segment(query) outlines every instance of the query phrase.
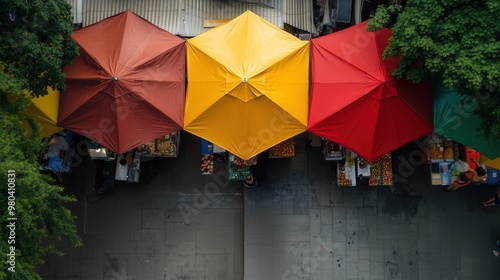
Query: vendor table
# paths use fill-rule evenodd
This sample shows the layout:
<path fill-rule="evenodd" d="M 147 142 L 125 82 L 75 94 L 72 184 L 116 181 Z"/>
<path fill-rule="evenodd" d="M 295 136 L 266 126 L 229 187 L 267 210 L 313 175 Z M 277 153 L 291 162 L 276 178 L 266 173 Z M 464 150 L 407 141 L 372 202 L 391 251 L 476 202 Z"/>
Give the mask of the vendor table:
<path fill-rule="evenodd" d="M 243 160 L 236 156 L 232 154 L 229 155 L 228 166 L 229 180 L 244 180 L 244 179 L 247 174 L 251 174 L 250 166 L 252 165 L 256 165 L 257 163 L 257 157 L 254 157 L 248 160 Z"/>
<path fill-rule="evenodd" d="M 363 159 L 359 157 L 357 159 L 357 177 L 361 179 L 362 178 L 369 178 L 371 174 L 371 170 L 370 172 L 371 167 L 370 164 Z M 364 165 L 361 164 L 363 161 Z"/>
<path fill-rule="evenodd" d="M 356 178 L 357 180 L 356 171 L 356 158 L 345 158 L 345 162 L 344 160 L 338 162 L 337 165 L 337 184 L 340 186 L 356 186 Z"/>
<path fill-rule="evenodd" d="M 337 162 L 337 182 L 338 186 L 357 186 L 357 179 L 369 178 L 369 186 L 388 186 L 393 184 L 392 166 L 391 155 L 389 153 L 370 163 L 359 157 L 353 152 L 344 148 L 343 159 Z"/>

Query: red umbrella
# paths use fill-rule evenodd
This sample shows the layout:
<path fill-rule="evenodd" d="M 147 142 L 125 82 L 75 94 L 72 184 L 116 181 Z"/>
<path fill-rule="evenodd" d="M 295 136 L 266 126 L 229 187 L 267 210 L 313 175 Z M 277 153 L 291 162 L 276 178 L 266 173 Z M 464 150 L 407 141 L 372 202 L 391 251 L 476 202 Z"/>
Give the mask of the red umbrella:
<path fill-rule="evenodd" d="M 375 32 L 366 32 L 366 21 L 354 26 L 332 34 L 312 39 L 311 75 L 312 75 L 308 130 L 313 133 L 350 149 L 368 161 L 372 161 L 393 150 L 417 138 L 432 133 L 433 129 L 431 92 L 428 84 L 414 84 L 405 80 L 396 80 L 390 75 L 398 64 L 399 58 L 383 60 L 382 54 L 392 33 L 388 28 Z"/>
<path fill-rule="evenodd" d="M 185 99 L 185 40 L 157 27 L 130 11 L 126 11 L 74 32 L 71 36 L 80 46 L 80 56 L 64 69 L 67 89 L 61 95 L 58 125 L 85 136 L 120 154 L 156 138 L 182 129 Z"/>

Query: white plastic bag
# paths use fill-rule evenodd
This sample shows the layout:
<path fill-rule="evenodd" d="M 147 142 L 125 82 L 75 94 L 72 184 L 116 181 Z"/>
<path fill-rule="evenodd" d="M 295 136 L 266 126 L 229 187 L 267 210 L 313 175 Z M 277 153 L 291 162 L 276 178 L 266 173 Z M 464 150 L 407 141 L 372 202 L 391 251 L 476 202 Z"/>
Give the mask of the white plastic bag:
<path fill-rule="evenodd" d="M 454 163 L 455 167 L 456 170 L 460 172 L 467 172 L 469 168 L 468 164 L 466 162 L 459 160 Z"/>

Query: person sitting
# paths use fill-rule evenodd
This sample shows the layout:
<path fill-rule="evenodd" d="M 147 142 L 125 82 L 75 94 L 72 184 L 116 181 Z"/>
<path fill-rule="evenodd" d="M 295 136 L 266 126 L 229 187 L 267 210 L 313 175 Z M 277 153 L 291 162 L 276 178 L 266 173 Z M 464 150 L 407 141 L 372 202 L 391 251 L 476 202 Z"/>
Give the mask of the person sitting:
<path fill-rule="evenodd" d="M 247 174 L 244 179 L 244 184 L 243 182 L 244 187 L 249 188 L 254 188 L 258 186 L 258 183 L 254 176 L 251 174 Z"/>
<path fill-rule="evenodd" d="M 471 181 L 467 176 L 466 172 L 462 172 L 457 180 L 454 181 L 452 185 L 448 186 L 444 186 L 443 188 L 445 192 L 452 191 L 450 190 L 455 190 L 462 187 L 469 185 L 471 182 Z"/>
<path fill-rule="evenodd" d="M 487 207 L 490 206 L 494 206 L 500 204 L 500 186 L 499 186 L 496 191 L 494 195 L 494 196 L 487 200 L 488 201 L 483 202 L 483 206 Z M 498 246 L 498 241 L 497 244 Z"/>
<path fill-rule="evenodd" d="M 474 185 L 479 185 L 486 182 L 487 176 L 486 170 L 481 165 L 475 158 L 472 158 L 472 159 L 476 165 L 476 168 L 474 169 L 469 168 L 468 172 L 472 173 L 472 180 L 471 180 Z"/>

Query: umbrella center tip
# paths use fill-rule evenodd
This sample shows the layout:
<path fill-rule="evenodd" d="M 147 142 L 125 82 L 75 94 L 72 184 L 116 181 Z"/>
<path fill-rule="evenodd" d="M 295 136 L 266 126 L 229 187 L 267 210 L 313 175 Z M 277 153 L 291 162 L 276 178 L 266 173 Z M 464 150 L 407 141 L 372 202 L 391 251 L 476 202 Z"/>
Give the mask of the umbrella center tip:
<path fill-rule="evenodd" d="M 118 81 L 118 77 L 114 76 L 112 78 L 113 81 Z"/>
<path fill-rule="evenodd" d="M 247 77 L 243 77 L 242 80 L 244 82 L 248 82 L 248 78 Z"/>

